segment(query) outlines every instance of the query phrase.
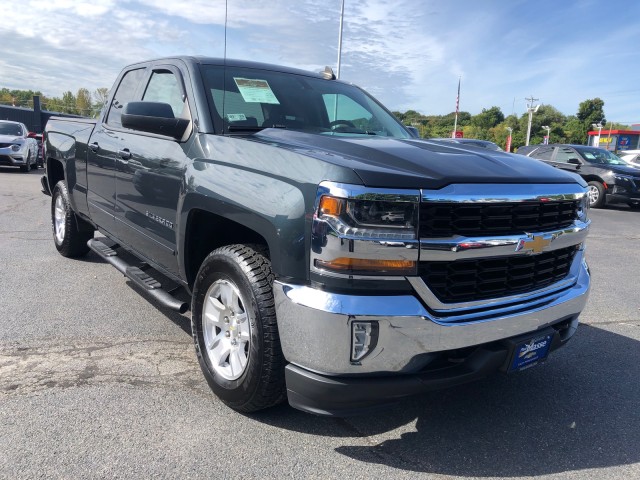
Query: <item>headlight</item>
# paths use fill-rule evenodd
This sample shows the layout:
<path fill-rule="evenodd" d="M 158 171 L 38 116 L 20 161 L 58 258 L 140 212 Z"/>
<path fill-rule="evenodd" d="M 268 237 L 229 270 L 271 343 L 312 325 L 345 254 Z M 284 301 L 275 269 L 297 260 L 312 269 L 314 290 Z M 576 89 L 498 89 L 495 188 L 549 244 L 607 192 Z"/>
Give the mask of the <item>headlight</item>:
<path fill-rule="evenodd" d="M 21 146 L 22 145 L 17 144 L 13 144 L 11 147 L 12 150 L 16 152 L 20 150 Z"/>
<path fill-rule="evenodd" d="M 625 184 L 635 181 L 634 177 L 626 175 L 620 174 L 615 174 L 614 178 L 616 183 Z"/>
<path fill-rule="evenodd" d="M 579 201 L 577 215 L 578 213 L 578 219 L 584 222 L 588 221 L 589 203 L 589 198 L 587 194 L 585 193 Z"/>
<path fill-rule="evenodd" d="M 400 241 L 405 240 L 412 240 L 416 238 L 417 211 L 417 204 L 408 202 L 396 202 L 376 199 L 374 195 L 365 199 L 352 199 L 338 198 L 328 195 L 321 197 L 318 212 L 318 218 L 325 220 L 337 233 L 355 237 Z"/>
<path fill-rule="evenodd" d="M 394 191 L 386 189 L 369 189 L 359 186 L 323 182 L 319 188 L 312 229 L 312 242 L 311 267 L 314 272 L 336 276 L 381 276 L 398 276 L 415 274 L 417 268 L 418 252 L 418 242 L 417 238 L 419 195 L 419 191 Z"/>

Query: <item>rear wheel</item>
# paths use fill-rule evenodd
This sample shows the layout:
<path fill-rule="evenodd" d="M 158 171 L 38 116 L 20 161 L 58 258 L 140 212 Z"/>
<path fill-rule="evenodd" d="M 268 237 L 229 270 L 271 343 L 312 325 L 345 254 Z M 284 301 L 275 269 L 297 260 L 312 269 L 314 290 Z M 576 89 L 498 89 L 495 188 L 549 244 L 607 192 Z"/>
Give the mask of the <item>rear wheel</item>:
<path fill-rule="evenodd" d="M 284 360 L 279 339 L 272 288 L 273 278 L 270 262 L 259 246 L 231 245 L 214 250 L 204 261 L 198 273 L 194 287 L 192 303 L 192 329 L 197 357 L 205 377 L 213 392 L 226 404 L 237 411 L 252 412 L 278 404 L 285 399 Z"/>
<path fill-rule="evenodd" d="M 94 230 L 92 226 L 77 216 L 73 211 L 70 204 L 68 191 L 64 181 L 59 181 L 54 188 L 51 208 L 53 237 L 56 248 L 60 254 L 66 257 L 77 257 L 85 255 L 89 250 L 87 243 L 94 236 Z"/>
<path fill-rule="evenodd" d="M 588 190 L 589 204 L 591 208 L 599 208 L 603 206 L 605 201 L 605 192 L 603 184 L 597 181 L 589 181 L 588 184 Z"/>

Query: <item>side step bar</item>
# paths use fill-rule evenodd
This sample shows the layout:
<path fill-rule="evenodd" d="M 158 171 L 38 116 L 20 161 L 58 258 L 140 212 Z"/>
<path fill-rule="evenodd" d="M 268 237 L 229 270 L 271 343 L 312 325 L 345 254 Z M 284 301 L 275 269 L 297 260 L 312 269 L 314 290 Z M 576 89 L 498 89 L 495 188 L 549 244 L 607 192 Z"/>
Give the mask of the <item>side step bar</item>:
<path fill-rule="evenodd" d="M 160 303 L 166 307 L 184 314 L 189 308 L 188 303 L 179 300 L 163 289 L 161 283 L 137 267 L 130 265 L 118 256 L 117 252 L 107 245 L 97 239 L 92 239 L 87 242 L 88 247 L 106 261 L 112 265 L 139 287 Z"/>

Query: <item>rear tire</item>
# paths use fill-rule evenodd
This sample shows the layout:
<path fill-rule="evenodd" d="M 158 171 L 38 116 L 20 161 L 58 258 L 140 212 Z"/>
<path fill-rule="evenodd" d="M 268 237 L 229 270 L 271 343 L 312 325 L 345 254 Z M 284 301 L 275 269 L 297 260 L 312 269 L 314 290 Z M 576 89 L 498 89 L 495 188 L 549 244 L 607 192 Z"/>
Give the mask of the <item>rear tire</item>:
<path fill-rule="evenodd" d="M 240 412 L 253 412 L 273 406 L 283 401 L 286 395 L 284 376 L 285 361 L 280 345 L 272 287 L 274 278 L 269 260 L 259 246 L 231 245 L 219 248 L 207 256 L 199 270 L 193 290 L 192 305 L 192 332 L 199 364 L 211 389 L 228 406 Z"/>
<path fill-rule="evenodd" d="M 72 258 L 83 256 L 90 250 L 87 244 L 88 240 L 92 239 L 94 234 L 94 230 L 92 226 L 85 221 L 79 218 L 73 211 L 70 204 L 68 191 L 64 181 L 59 181 L 54 188 L 52 196 L 51 212 L 52 224 L 52 230 L 55 247 L 61 255 Z"/>
<path fill-rule="evenodd" d="M 589 181 L 588 184 L 588 188 L 589 204 L 590 208 L 600 208 L 604 205 L 605 201 L 605 190 L 603 184 L 597 181 Z"/>

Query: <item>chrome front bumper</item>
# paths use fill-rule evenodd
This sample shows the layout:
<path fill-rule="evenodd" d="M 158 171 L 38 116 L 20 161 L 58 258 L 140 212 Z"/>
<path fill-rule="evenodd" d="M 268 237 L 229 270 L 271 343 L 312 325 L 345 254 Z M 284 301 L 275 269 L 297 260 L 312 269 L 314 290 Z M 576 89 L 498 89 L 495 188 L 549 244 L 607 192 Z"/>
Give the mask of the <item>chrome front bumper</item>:
<path fill-rule="evenodd" d="M 429 360 L 424 354 L 475 346 L 539 330 L 570 318 L 575 323 L 587 300 L 590 286 L 590 274 L 584 258 L 584 250 L 579 250 L 575 255 L 569 275 L 565 281 L 542 290 L 524 295 L 443 311 L 425 300 L 429 295 L 419 278 L 408 278 L 416 291 L 415 295 L 374 296 L 336 294 L 305 286 L 274 282 L 274 291 L 280 337 L 285 358 L 291 363 L 310 371 L 330 375 L 346 375 L 380 373 L 410 373 L 419 371 Z M 351 325 L 352 321 L 377 321 L 379 326 L 379 335 L 376 347 L 359 363 L 351 363 Z"/>

